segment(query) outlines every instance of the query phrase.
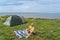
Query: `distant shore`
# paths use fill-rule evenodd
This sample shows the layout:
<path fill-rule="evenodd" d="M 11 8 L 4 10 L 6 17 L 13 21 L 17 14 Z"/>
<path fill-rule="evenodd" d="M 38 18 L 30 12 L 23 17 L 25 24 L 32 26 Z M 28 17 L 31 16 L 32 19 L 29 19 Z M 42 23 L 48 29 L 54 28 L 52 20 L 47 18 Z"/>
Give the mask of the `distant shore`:
<path fill-rule="evenodd" d="M 60 13 L 0 13 L 0 16 L 12 15 L 25 16 L 23 17 L 30 18 L 42 18 L 53 19 L 60 19 Z"/>

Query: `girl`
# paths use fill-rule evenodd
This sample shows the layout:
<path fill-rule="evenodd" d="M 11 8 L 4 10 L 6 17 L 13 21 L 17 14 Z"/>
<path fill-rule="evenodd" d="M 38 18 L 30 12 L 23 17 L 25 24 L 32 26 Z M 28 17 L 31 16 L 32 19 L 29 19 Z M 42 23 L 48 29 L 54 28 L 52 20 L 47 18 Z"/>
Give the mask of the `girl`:
<path fill-rule="evenodd" d="M 34 34 L 34 26 L 32 22 L 30 26 L 29 24 L 29 27 L 27 31 L 27 35 L 30 36 L 33 32 Z"/>

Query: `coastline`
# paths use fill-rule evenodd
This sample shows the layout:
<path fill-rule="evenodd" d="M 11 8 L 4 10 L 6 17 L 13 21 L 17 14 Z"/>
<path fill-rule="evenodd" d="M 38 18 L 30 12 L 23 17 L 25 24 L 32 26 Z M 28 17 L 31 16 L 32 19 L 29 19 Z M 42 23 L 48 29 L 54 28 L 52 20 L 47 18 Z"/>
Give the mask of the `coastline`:
<path fill-rule="evenodd" d="M 0 17 L 1 16 L 13 15 L 23 16 L 27 18 L 41 18 L 52 19 L 60 19 L 60 13 L 0 13 Z"/>

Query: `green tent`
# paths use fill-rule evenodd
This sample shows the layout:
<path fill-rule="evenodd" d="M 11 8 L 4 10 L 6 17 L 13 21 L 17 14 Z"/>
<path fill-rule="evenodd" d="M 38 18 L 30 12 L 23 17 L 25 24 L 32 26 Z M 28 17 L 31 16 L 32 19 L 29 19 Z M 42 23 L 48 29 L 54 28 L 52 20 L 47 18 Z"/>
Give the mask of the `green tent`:
<path fill-rule="evenodd" d="M 13 16 L 9 16 L 3 24 L 5 25 L 12 26 L 18 25 L 26 22 L 23 16 L 22 17 L 15 15 L 11 15 Z"/>

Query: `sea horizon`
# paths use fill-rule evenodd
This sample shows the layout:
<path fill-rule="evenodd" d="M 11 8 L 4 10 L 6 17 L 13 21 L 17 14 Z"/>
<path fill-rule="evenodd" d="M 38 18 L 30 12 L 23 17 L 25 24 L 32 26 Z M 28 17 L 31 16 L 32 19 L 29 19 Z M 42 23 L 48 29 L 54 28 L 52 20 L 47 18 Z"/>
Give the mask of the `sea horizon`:
<path fill-rule="evenodd" d="M 0 13 L 0 16 L 12 15 L 25 16 L 23 17 L 30 18 L 42 18 L 53 19 L 60 19 L 60 13 L 25 13 L 15 12 L 11 13 L 10 11 L 10 13 L 8 12 L 6 13 Z"/>

